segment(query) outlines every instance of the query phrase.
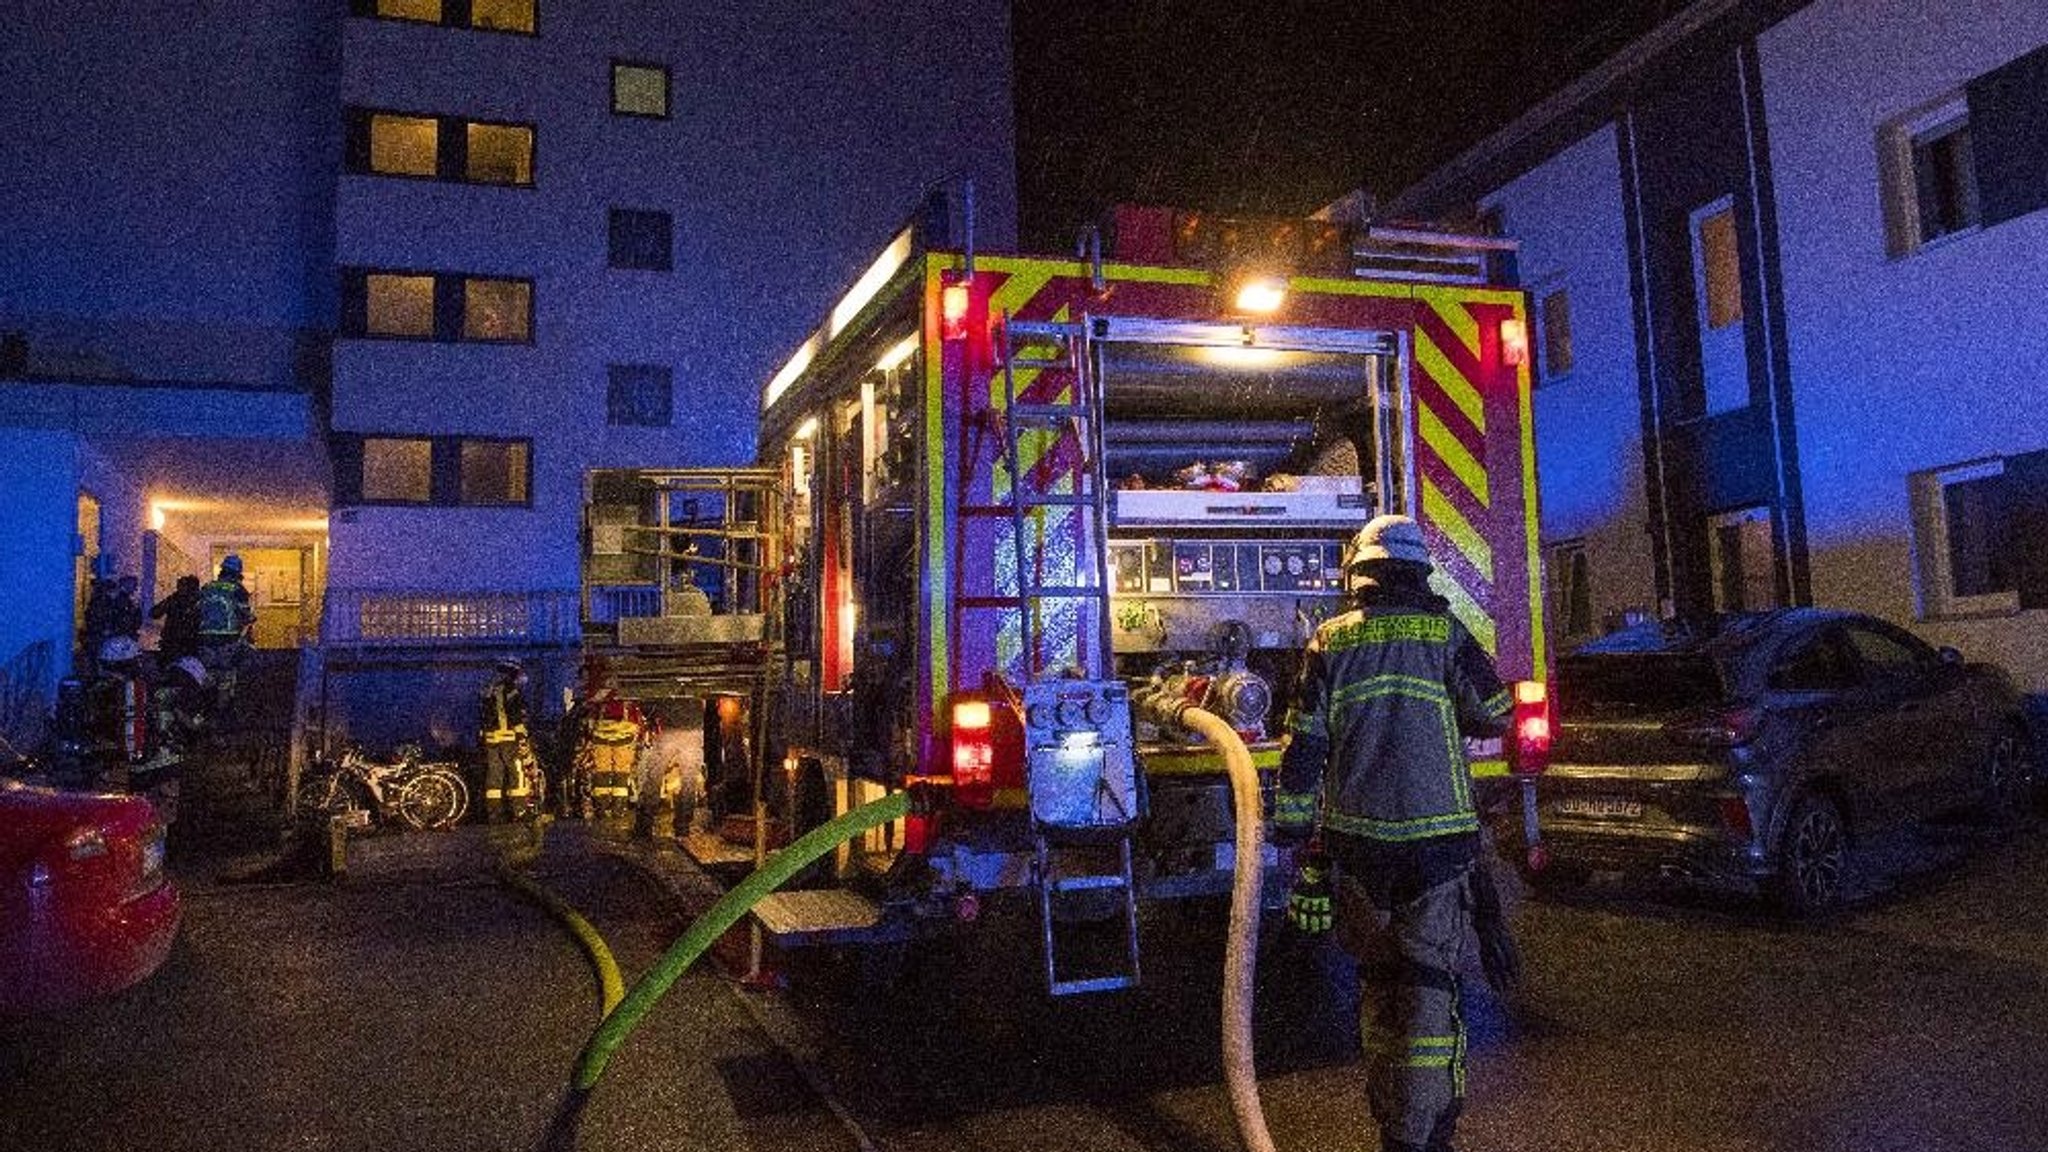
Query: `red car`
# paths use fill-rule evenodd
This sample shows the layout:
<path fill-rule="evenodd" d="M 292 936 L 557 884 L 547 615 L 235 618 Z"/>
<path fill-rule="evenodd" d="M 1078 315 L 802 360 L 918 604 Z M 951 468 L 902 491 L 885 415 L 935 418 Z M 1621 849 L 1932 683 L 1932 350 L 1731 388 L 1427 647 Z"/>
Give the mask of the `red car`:
<path fill-rule="evenodd" d="M 164 829 L 151 805 L 141 797 L 62 790 L 0 778 L 0 1015 L 44 1011 L 123 989 L 150 976 L 166 959 L 180 923 L 180 897 L 164 870 Z"/>

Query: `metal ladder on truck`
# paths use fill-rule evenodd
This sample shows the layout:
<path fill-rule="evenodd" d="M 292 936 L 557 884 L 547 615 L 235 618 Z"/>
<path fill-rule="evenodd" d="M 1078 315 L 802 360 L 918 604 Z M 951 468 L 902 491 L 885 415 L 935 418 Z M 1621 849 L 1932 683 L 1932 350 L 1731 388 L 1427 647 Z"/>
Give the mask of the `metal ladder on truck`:
<path fill-rule="evenodd" d="M 1108 666 L 1110 593 L 1106 572 L 1108 500 L 1100 442 L 1101 398 L 1088 362 L 1084 325 L 1005 320 L 1003 332 L 1003 451 L 1011 479 L 1008 495 L 1024 658 L 1027 776 L 1046 981 L 1050 995 L 1061 996 L 1132 987 L 1140 978 L 1137 908 L 1132 866 L 1132 838 L 1140 812 L 1127 694 Z M 1123 956 L 1120 968 L 1087 976 L 1063 973 L 1060 913 L 1095 893 L 1119 893 L 1123 916 Z M 1077 667 L 1059 666 L 1046 655 L 1048 618 L 1072 627 Z M 1115 869 L 1075 873 L 1058 867 L 1113 855 Z M 1055 558 L 1054 546 L 1070 551 Z"/>

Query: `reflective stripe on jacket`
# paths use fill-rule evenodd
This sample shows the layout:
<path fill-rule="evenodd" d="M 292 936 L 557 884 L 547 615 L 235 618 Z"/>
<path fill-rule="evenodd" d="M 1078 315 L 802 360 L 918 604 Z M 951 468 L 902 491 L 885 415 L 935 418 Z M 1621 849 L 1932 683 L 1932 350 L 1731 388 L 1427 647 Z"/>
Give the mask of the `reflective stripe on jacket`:
<path fill-rule="evenodd" d="M 1300 690 L 1287 722 L 1288 735 L 1275 802 L 1274 824 L 1295 829 L 1311 826 L 1319 808 L 1323 828 L 1373 841 L 1400 843 L 1478 831 L 1462 737 L 1504 733 L 1513 706 L 1491 663 L 1467 631 L 1445 611 L 1410 605 L 1368 605 L 1330 619 L 1317 630 L 1305 653 Z"/>
<path fill-rule="evenodd" d="M 643 726 L 643 718 L 638 708 L 632 701 L 613 698 L 596 705 L 589 731 L 592 739 L 598 743 L 611 744 L 627 743 L 639 739 Z"/>
<path fill-rule="evenodd" d="M 483 692 L 480 731 L 482 742 L 487 745 L 509 743 L 526 734 L 524 696 L 517 687 L 499 683 L 494 683 Z"/>

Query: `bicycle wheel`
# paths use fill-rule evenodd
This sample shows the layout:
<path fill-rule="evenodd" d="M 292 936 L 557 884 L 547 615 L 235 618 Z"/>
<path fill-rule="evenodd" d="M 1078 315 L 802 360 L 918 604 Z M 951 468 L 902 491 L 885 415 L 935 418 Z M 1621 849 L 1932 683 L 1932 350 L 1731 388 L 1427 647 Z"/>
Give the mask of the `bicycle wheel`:
<path fill-rule="evenodd" d="M 395 806 L 400 819 L 410 829 L 417 830 L 446 828 L 452 824 L 462 802 L 456 787 L 447 776 L 437 773 L 423 773 L 409 778 L 401 788 Z"/>
<path fill-rule="evenodd" d="M 461 822 L 466 815 L 470 804 L 470 794 L 465 781 L 458 770 L 448 765 L 435 764 L 426 766 L 426 771 L 445 780 L 453 790 L 456 797 L 456 803 L 453 811 L 447 818 L 444 827 L 451 827 Z"/>

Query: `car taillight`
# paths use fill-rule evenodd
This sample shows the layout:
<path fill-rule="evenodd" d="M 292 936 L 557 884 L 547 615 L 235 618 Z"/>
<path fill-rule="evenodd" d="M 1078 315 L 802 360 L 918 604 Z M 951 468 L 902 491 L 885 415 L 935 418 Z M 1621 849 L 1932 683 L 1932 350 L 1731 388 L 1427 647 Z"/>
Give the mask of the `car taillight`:
<path fill-rule="evenodd" d="M 1517 681 L 1513 687 L 1514 699 L 1510 753 L 1510 770 L 1517 775 L 1538 775 L 1547 768 L 1552 744 L 1552 726 L 1546 686 L 1542 681 Z"/>
<path fill-rule="evenodd" d="M 1701 748 L 1728 748 L 1747 744 L 1755 737 L 1759 718 L 1758 710 L 1751 708 L 1739 708 L 1680 719 L 1666 725 L 1664 731 L 1667 738 L 1677 744 Z"/>
<path fill-rule="evenodd" d="M 955 700 L 952 709 L 952 751 L 951 760 L 955 802 L 970 807 L 988 807 L 994 796 L 994 741 L 991 704 L 981 699 Z"/>
<path fill-rule="evenodd" d="M 108 847 L 104 830 L 97 828 L 83 828 L 72 833 L 64 842 L 68 856 L 75 861 L 107 855 Z"/>

